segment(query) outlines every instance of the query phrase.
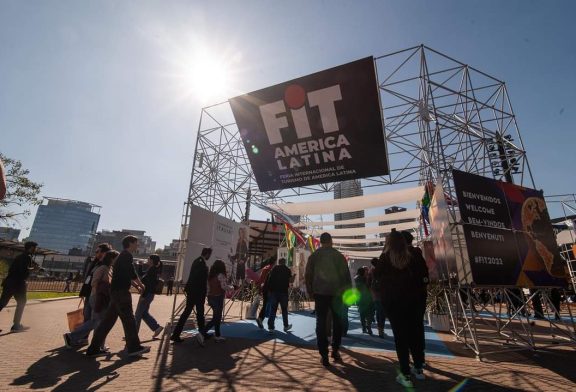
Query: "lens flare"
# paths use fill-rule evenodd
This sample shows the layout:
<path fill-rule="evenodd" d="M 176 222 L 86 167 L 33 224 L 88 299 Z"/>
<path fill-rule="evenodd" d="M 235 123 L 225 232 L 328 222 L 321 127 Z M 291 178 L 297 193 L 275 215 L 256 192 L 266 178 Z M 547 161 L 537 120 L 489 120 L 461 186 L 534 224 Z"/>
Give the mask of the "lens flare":
<path fill-rule="evenodd" d="M 354 305 L 356 303 L 360 300 L 361 296 L 361 294 L 358 289 L 354 288 L 352 288 L 345 291 L 342 296 L 343 303 L 348 306 Z"/>

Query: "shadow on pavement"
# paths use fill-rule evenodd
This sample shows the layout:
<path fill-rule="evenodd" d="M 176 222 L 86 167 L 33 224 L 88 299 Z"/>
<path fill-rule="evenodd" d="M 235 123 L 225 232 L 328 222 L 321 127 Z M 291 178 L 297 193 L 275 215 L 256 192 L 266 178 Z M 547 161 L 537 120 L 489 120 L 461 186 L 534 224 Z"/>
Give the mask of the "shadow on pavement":
<path fill-rule="evenodd" d="M 88 358 L 77 351 L 60 348 L 46 352 L 49 353 L 31 365 L 23 375 L 14 379 L 10 385 L 15 386 L 24 386 L 28 389 L 42 389 L 49 388 L 53 391 L 73 390 L 78 391 L 95 391 L 119 376 L 116 370 L 136 360 L 142 360 L 146 358 L 124 359 L 126 358 L 114 359 L 115 354 L 111 354 L 107 357 L 93 358 Z M 65 376 L 69 376 L 66 380 L 62 381 Z"/>

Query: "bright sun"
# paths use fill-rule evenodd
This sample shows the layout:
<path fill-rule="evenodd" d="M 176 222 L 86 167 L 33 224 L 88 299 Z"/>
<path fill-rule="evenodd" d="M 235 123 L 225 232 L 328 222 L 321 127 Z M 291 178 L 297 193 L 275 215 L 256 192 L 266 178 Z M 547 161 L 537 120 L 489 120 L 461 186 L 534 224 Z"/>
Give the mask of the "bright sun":
<path fill-rule="evenodd" d="M 226 95 L 230 90 L 230 77 L 229 70 L 226 63 L 222 60 L 204 53 L 205 54 L 196 56 L 191 65 L 189 72 L 190 86 L 192 94 L 204 101 L 218 99 L 228 99 Z"/>

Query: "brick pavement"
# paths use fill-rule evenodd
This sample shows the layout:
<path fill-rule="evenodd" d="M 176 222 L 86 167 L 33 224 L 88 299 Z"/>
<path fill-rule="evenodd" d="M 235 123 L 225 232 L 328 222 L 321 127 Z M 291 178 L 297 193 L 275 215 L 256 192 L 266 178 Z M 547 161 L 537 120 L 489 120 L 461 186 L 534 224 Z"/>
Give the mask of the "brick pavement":
<path fill-rule="evenodd" d="M 63 348 L 62 334 L 66 329 L 66 312 L 76 308 L 76 299 L 31 304 L 26 309 L 23 322 L 31 327 L 28 331 L 17 334 L 0 333 L 0 391 L 41 390 L 70 391 L 98 390 L 105 391 L 245 391 L 268 390 L 347 391 L 402 390 L 393 381 L 395 374 L 395 354 L 390 352 L 344 351 L 343 356 L 345 364 L 326 369 L 321 366 L 314 348 L 242 339 L 232 339 L 219 344 L 209 340 L 203 349 L 191 340 L 177 346 L 166 345 L 166 340 L 151 341 L 152 351 L 140 360 L 128 360 L 115 355 L 97 360 L 87 358 L 81 354 L 84 350 L 72 351 Z M 478 362 L 460 345 L 451 342 L 450 336 L 446 335 L 446 342 L 457 356 L 453 359 L 442 357 L 428 357 L 428 381 L 417 383 L 418 390 L 446 391 L 462 382 L 467 382 L 463 390 L 537 390 L 541 391 L 576 390 L 576 374 L 574 367 L 576 356 L 574 349 L 561 347 L 541 352 L 536 356 L 528 352 L 507 353 L 492 357 L 486 362 Z M 152 312 L 161 321 L 166 321 L 172 308 L 169 297 L 161 296 L 153 303 Z M 121 325 L 119 321 L 106 342 L 115 353 L 123 348 Z M 13 308 L 8 308 L 0 314 L 0 328 L 7 330 L 10 326 Z M 145 341 L 150 339 L 151 333 L 143 324 L 141 338 Z"/>

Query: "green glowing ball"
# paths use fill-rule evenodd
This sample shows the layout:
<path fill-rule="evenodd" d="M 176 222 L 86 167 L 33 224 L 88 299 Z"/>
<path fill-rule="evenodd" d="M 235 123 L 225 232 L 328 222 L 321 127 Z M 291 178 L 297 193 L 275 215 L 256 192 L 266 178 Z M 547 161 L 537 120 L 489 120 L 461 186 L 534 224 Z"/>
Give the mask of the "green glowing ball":
<path fill-rule="evenodd" d="M 258 154 L 259 152 L 258 146 L 257 148 L 255 145 L 252 145 L 252 151 L 254 154 Z"/>
<path fill-rule="evenodd" d="M 361 296 L 361 294 L 358 289 L 354 288 L 352 288 L 345 291 L 342 296 L 343 303 L 348 306 L 354 305 L 356 303 L 360 300 Z"/>

